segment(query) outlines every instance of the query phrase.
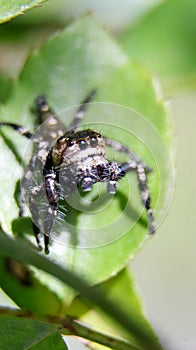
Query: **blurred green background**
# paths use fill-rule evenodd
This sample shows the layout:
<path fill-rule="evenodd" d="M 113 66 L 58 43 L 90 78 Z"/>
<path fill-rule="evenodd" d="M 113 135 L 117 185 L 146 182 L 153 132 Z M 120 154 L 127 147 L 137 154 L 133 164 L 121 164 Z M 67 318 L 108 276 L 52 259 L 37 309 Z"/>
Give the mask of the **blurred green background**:
<path fill-rule="evenodd" d="M 144 300 L 147 315 L 160 337 L 165 349 L 172 350 L 196 349 L 196 242 L 196 186 L 195 182 L 196 172 L 195 152 L 196 148 L 195 134 L 196 126 L 195 114 L 196 108 L 196 12 L 195 1 L 174 0 L 162 1 L 133 1 L 129 0 L 115 1 L 62 1 L 51 0 L 40 8 L 33 9 L 22 16 L 0 26 L 0 85 L 4 84 L 4 89 L 0 88 L 2 100 L 6 98 L 6 86 L 8 92 L 12 84 L 11 80 L 7 79 L 16 77 L 22 66 L 29 52 L 43 42 L 51 33 L 90 11 L 100 21 L 132 58 L 144 64 L 155 77 L 161 82 L 164 100 L 169 104 L 173 119 L 176 148 L 175 164 L 176 174 L 176 182 L 173 199 L 169 211 L 155 237 L 148 243 L 131 264 L 135 272 L 139 287 Z"/>
<path fill-rule="evenodd" d="M 196 347 L 196 301 L 195 297 L 196 289 L 196 257 L 195 253 L 196 245 L 196 229 L 195 231 L 196 217 L 195 213 L 196 207 L 196 188 L 195 181 L 196 163 L 194 159 L 194 154 L 196 147 L 195 131 L 196 123 L 195 115 L 196 107 L 196 97 L 193 93 L 188 95 L 176 97 L 170 100 L 171 109 L 174 121 L 174 129 L 177 146 L 177 151 L 175 164 L 176 170 L 176 181 L 172 203 L 168 213 L 157 234 L 140 253 L 132 264 L 132 266 L 136 274 L 139 286 L 143 296 L 148 316 L 160 336 L 163 344 L 170 350 L 178 350 L 189 349 L 194 350 Z"/>

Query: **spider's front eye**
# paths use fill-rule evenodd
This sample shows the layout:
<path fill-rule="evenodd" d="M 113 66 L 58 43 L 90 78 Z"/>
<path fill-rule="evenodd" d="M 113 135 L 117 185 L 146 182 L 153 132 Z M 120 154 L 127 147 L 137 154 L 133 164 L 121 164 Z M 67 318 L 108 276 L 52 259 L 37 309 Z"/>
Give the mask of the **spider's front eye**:
<path fill-rule="evenodd" d="M 79 140 L 78 143 L 79 146 L 81 150 L 82 150 L 86 149 L 88 145 L 86 141 L 84 140 Z"/>
<path fill-rule="evenodd" d="M 70 147 L 74 145 L 74 141 L 70 140 L 68 140 L 68 146 Z"/>
<path fill-rule="evenodd" d="M 90 145 L 93 147 L 96 147 L 98 145 L 98 141 L 96 137 L 91 137 L 90 141 Z"/>

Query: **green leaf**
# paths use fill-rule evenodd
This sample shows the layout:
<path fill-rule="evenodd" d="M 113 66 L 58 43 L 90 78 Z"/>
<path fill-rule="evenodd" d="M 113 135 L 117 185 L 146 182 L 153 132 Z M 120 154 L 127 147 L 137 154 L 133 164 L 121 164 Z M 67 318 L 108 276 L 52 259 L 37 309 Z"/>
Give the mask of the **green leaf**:
<path fill-rule="evenodd" d="M 165 1 L 155 8 L 134 26 L 128 28 L 121 38 L 121 43 L 130 57 L 145 65 L 162 80 L 166 96 L 171 94 L 183 92 L 187 88 L 192 90 L 196 88 L 196 63 L 195 59 L 196 53 L 196 20 L 195 1 L 191 0 L 185 1 L 172 0 Z"/>
<path fill-rule="evenodd" d="M 160 344 L 157 337 L 154 332 L 151 326 L 145 317 L 143 310 L 143 306 L 141 302 L 135 282 L 135 279 L 129 268 L 125 268 L 116 275 L 105 282 L 101 284 L 107 295 L 115 304 L 119 305 L 124 311 L 129 313 L 129 311 L 134 318 L 135 322 L 141 329 L 145 329 L 151 339 L 151 344 L 154 344 L 155 348 L 161 348 Z M 140 343 L 137 338 L 134 337 L 134 334 L 128 333 L 118 325 L 111 319 L 109 315 L 105 315 L 100 309 L 95 306 L 92 310 L 80 297 L 76 297 L 73 301 L 68 310 L 68 314 L 73 315 L 80 318 L 80 320 L 90 325 L 94 329 L 129 340 L 133 344 L 140 346 Z M 96 286 L 91 289 L 96 290 Z"/>
<path fill-rule="evenodd" d="M 46 337 L 41 341 L 37 344 L 36 344 L 29 349 L 36 350 L 45 350 L 49 349 L 54 350 L 68 350 L 68 348 L 66 344 L 63 340 L 60 334 L 61 333 L 56 332 Z"/>
<path fill-rule="evenodd" d="M 11 79 L 5 75 L 0 75 L 0 103 L 5 103 L 7 99 L 10 95 L 13 87 L 13 83 L 12 79 Z"/>
<path fill-rule="evenodd" d="M 19 0 L 12 2 L 14 1 L 8 0 L 1 0 L 0 13 L 0 23 L 6 22 L 7 21 L 17 16 L 24 14 L 27 10 L 31 9 L 45 1 L 46 0 Z"/>
<path fill-rule="evenodd" d="M 53 289 L 52 291 L 44 285 L 42 281 L 35 277 L 31 270 L 27 267 L 14 259 L 7 258 L 0 256 L 0 285 L 1 287 L 17 305 L 27 310 L 31 310 L 40 314 L 57 314 L 60 312 L 62 301 L 59 300 Z"/>
<path fill-rule="evenodd" d="M 34 350 L 45 350 L 47 349 L 64 350 L 68 349 L 56 327 L 53 325 L 41 322 L 8 316 L 0 316 L 0 348 L 5 350 L 9 350 L 13 348 L 17 350 L 25 349 Z"/>
<path fill-rule="evenodd" d="M 110 37 L 90 16 L 77 22 L 60 33 L 51 38 L 40 50 L 33 53 L 25 65 L 8 104 L 1 108 L 1 120 L 7 120 L 16 122 L 32 130 L 34 126 L 34 118 L 29 112 L 34 100 L 39 94 L 44 94 L 55 111 L 59 113 L 62 121 L 67 125 L 72 120 L 76 107 L 68 108 L 79 104 L 93 88 L 97 90 L 96 103 L 91 103 L 85 117 L 83 127 L 90 127 L 115 140 L 123 142 L 135 152 L 155 170 L 149 176 L 149 187 L 152 194 L 152 207 L 154 208 L 157 225 L 161 222 L 170 202 L 173 183 L 173 176 L 171 160 L 168 152 L 171 148 L 171 128 L 167 112 L 155 89 L 151 76 L 143 67 L 131 61 Z M 98 283 L 106 279 L 123 268 L 130 257 L 134 256 L 148 236 L 147 221 L 146 214 L 140 202 L 140 196 L 135 174 L 131 174 L 119 182 L 117 193 L 114 197 L 107 195 L 104 184 L 95 187 L 89 195 L 82 196 L 78 194 L 68 199 L 67 210 L 66 214 L 68 223 L 64 222 L 61 231 L 66 230 L 65 234 L 58 236 L 60 231 L 56 229 L 49 259 L 53 260 L 86 278 L 93 284 Z M 11 232 L 12 220 L 17 218 L 17 207 L 13 197 L 15 190 L 16 182 L 20 177 L 20 160 L 27 162 L 31 147 L 27 141 L 13 131 L 4 130 L 3 131 L 5 143 L 1 145 L 2 173 L 3 180 L 6 176 L 5 188 L 0 188 L 1 203 L 0 208 L 2 226 L 6 232 Z M 109 156 L 123 162 L 123 157 L 108 149 Z M 11 170 L 8 162 L 11 156 Z"/>

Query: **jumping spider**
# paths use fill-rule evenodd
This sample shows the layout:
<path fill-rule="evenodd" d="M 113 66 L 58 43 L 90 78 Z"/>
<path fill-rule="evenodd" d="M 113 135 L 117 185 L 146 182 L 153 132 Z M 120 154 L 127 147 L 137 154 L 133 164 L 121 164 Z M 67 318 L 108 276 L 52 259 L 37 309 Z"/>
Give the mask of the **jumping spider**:
<path fill-rule="evenodd" d="M 116 141 L 106 138 L 99 133 L 90 129 L 80 130 L 81 121 L 89 103 L 94 96 L 95 92 L 93 90 L 82 103 L 76 112 L 69 131 L 64 132 L 65 127 L 59 120 L 49 106 L 45 97 L 41 96 L 37 97 L 35 103 L 40 125 L 42 124 L 42 130 L 39 135 L 33 134 L 21 126 L 13 123 L 5 122 L 1 122 L 0 126 L 8 126 L 15 130 L 38 145 L 37 150 L 33 155 L 21 181 L 21 191 L 20 216 L 23 216 L 26 198 L 26 190 L 29 179 L 32 177 L 36 162 L 41 162 L 43 173 L 43 185 L 38 185 L 30 190 L 29 201 L 29 207 L 33 217 L 40 217 L 35 204 L 35 197 L 44 189 L 47 200 L 47 208 L 43 224 L 45 253 L 49 254 L 50 235 L 54 224 L 58 206 L 59 199 L 73 193 L 78 187 L 84 192 L 91 191 L 93 185 L 98 182 L 106 182 L 107 190 L 112 195 L 116 193 L 116 182 L 126 175 L 130 171 L 135 171 L 137 175 L 142 202 L 146 209 L 148 218 L 149 228 L 149 233 L 154 233 L 155 229 L 153 214 L 150 204 L 150 194 L 147 184 L 147 173 L 152 170 L 143 162 L 129 149 L 124 145 Z M 126 153 L 130 160 L 121 164 L 107 159 L 105 151 L 106 146 L 112 147 L 116 151 Z M 40 248 L 40 229 L 34 224 L 35 237 Z"/>

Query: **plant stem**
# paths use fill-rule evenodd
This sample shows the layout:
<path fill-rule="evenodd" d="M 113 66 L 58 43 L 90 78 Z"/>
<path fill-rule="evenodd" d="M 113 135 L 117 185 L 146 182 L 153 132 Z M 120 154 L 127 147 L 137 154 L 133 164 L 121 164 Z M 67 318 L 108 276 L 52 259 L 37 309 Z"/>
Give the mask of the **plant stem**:
<path fill-rule="evenodd" d="M 51 315 L 45 316 L 38 315 L 27 311 L 0 307 L 0 316 L 10 316 L 18 318 L 29 319 L 35 321 L 40 321 L 45 323 L 54 324 L 54 331 L 58 330 L 61 333 L 65 335 L 72 335 L 86 339 L 116 350 L 139 350 L 140 348 L 124 340 L 98 332 L 92 329 L 86 325 L 77 321 L 70 317 L 66 317 L 52 316 Z"/>

